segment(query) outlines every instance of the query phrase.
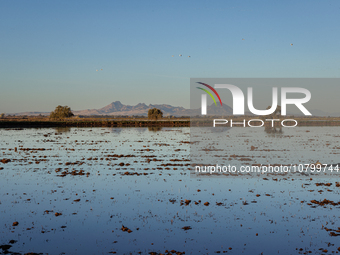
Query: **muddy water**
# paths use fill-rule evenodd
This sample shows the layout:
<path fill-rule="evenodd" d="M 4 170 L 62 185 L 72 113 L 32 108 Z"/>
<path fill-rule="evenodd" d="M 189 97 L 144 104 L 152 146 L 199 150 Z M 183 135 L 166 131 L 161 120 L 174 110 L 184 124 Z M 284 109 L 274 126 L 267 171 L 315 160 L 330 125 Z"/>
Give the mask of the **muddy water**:
<path fill-rule="evenodd" d="M 84 129 L 73 128 L 69 129 L 0 129 L 0 248 L 0 253 L 23 253 L 33 252 L 47 254 L 137 254 L 186 252 L 184 254 L 211 254 L 215 252 L 233 254 L 301 254 L 310 251 L 321 255 L 338 251 L 340 236 L 339 189 L 338 178 L 322 175 L 305 176 L 297 175 L 283 177 L 270 175 L 257 177 L 247 176 L 207 177 L 190 174 L 190 128 L 165 128 L 158 130 L 143 128 L 91 128 Z M 286 134 L 293 140 L 296 135 L 296 145 L 309 148 L 310 139 L 316 139 L 322 150 L 318 153 L 331 154 L 334 162 L 338 150 L 337 135 L 340 129 L 333 127 L 321 132 L 319 128 L 309 127 L 296 133 L 265 133 L 264 137 L 270 139 L 285 139 L 282 135 Z M 243 137 L 239 129 L 235 129 L 241 139 L 251 146 L 259 137 L 256 132 Z M 290 155 L 277 150 L 277 156 Z M 226 154 L 233 155 L 232 147 Z M 253 149 L 250 153 L 256 153 L 257 149 Z M 260 155 L 266 155 L 264 150 Z"/>

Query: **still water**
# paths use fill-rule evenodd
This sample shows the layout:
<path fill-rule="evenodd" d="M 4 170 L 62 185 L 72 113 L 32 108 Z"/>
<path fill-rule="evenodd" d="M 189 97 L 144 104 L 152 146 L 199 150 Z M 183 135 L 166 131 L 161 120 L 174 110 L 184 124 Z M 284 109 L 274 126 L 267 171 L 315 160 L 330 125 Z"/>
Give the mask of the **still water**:
<path fill-rule="evenodd" d="M 309 176 L 294 175 L 285 177 L 269 175 L 257 176 L 199 176 L 190 170 L 190 128 L 85 128 L 63 129 L 0 129 L 0 253 L 85 254 L 150 254 L 184 252 L 188 254 L 210 254 L 217 253 L 240 254 L 303 254 L 309 251 L 319 254 L 335 253 L 340 245 L 339 192 L 338 178 L 324 174 Z M 293 160 L 305 163 L 315 159 L 336 162 L 338 154 L 340 127 L 310 127 L 298 129 L 294 132 L 286 130 L 276 133 L 260 131 L 246 132 L 236 128 L 226 134 L 239 142 L 225 151 L 223 155 L 242 154 L 257 163 L 262 160 L 289 163 Z M 260 148 L 262 140 L 286 142 L 289 138 L 293 149 L 284 151 L 273 148 L 269 151 L 256 149 L 244 151 L 239 144 Z M 332 202 L 316 203 L 325 199 Z M 237 157 L 231 157 L 231 161 L 237 161 Z"/>

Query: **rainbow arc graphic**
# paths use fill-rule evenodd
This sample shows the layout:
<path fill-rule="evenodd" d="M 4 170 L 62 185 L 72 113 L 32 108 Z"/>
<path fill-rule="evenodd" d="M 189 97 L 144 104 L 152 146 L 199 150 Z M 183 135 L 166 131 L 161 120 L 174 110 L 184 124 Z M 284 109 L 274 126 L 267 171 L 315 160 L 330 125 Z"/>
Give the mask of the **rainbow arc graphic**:
<path fill-rule="evenodd" d="M 201 113 L 202 115 L 206 115 L 207 109 L 207 98 L 206 94 L 202 94 L 201 99 Z M 216 95 L 222 107 L 222 102 L 220 97 L 216 90 L 211 86 L 207 84 L 201 82 L 197 82 L 197 83 L 207 87 L 208 88 Z M 206 92 L 213 100 L 215 104 L 216 107 L 217 105 L 217 103 L 212 93 L 208 90 L 204 88 L 198 87 L 197 88 Z"/>

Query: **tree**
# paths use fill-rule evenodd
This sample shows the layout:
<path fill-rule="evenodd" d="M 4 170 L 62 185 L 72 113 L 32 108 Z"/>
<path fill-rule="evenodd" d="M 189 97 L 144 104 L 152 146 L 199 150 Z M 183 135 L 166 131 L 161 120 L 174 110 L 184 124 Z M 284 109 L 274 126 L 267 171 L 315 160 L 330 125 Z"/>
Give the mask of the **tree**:
<path fill-rule="evenodd" d="M 70 107 L 66 106 L 59 106 L 61 105 L 57 106 L 55 110 L 50 113 L 50 119 L 61 119 L 74 116 L 74 115 L 71 110 Z"/>
<path fill-rule="evenodd" d="M 0 118 L 4 118 L 5 114 L 6 113 L 1 113 L 0 116 Z"/>
<path fill-rule="evenodd" d="M 148 119 L 153 119 L 158 120 L 156 119 L 161 118 L 163 117 L 163 113 L 160 109 L 154 108 L 153 109 L 149 109 L 148 112 Z"/>
<path fill-rule="evenodd" d="M 265 119 L 276 119 L 280 117 L 281 113 L 281 106 L 279 105 L 278 104 L 275 110 L 272 114 L 262 116 L 261 118 L 264 120 Z M 265 109 L 267 110 L 271 108 L 271 106 L 269 106 Z"/>

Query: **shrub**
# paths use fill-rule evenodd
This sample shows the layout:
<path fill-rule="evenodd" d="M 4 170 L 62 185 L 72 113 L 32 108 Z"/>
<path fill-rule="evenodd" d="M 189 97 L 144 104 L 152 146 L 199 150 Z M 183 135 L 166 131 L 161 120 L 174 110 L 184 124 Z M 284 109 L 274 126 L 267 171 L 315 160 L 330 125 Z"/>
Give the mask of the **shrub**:
<path fill-rule="evenodd" d="M 148 112 L 148 119 L 153 119 L 157 120 L 158 118 L 162 118 L 163 116 L 163 114 L 161 110 L 156 108 L 152 108 L 154 109 L 149 109 Z"/>
<path fill-rule="evenodd" d="M 71 110 L 70 107 L 66 106 L 59 106 L 61 105 L 57 106 L 55 110 L 50 113 L 50 119 L 61 119 L 70 117 L 74 116 L 74 115 Z"/>

